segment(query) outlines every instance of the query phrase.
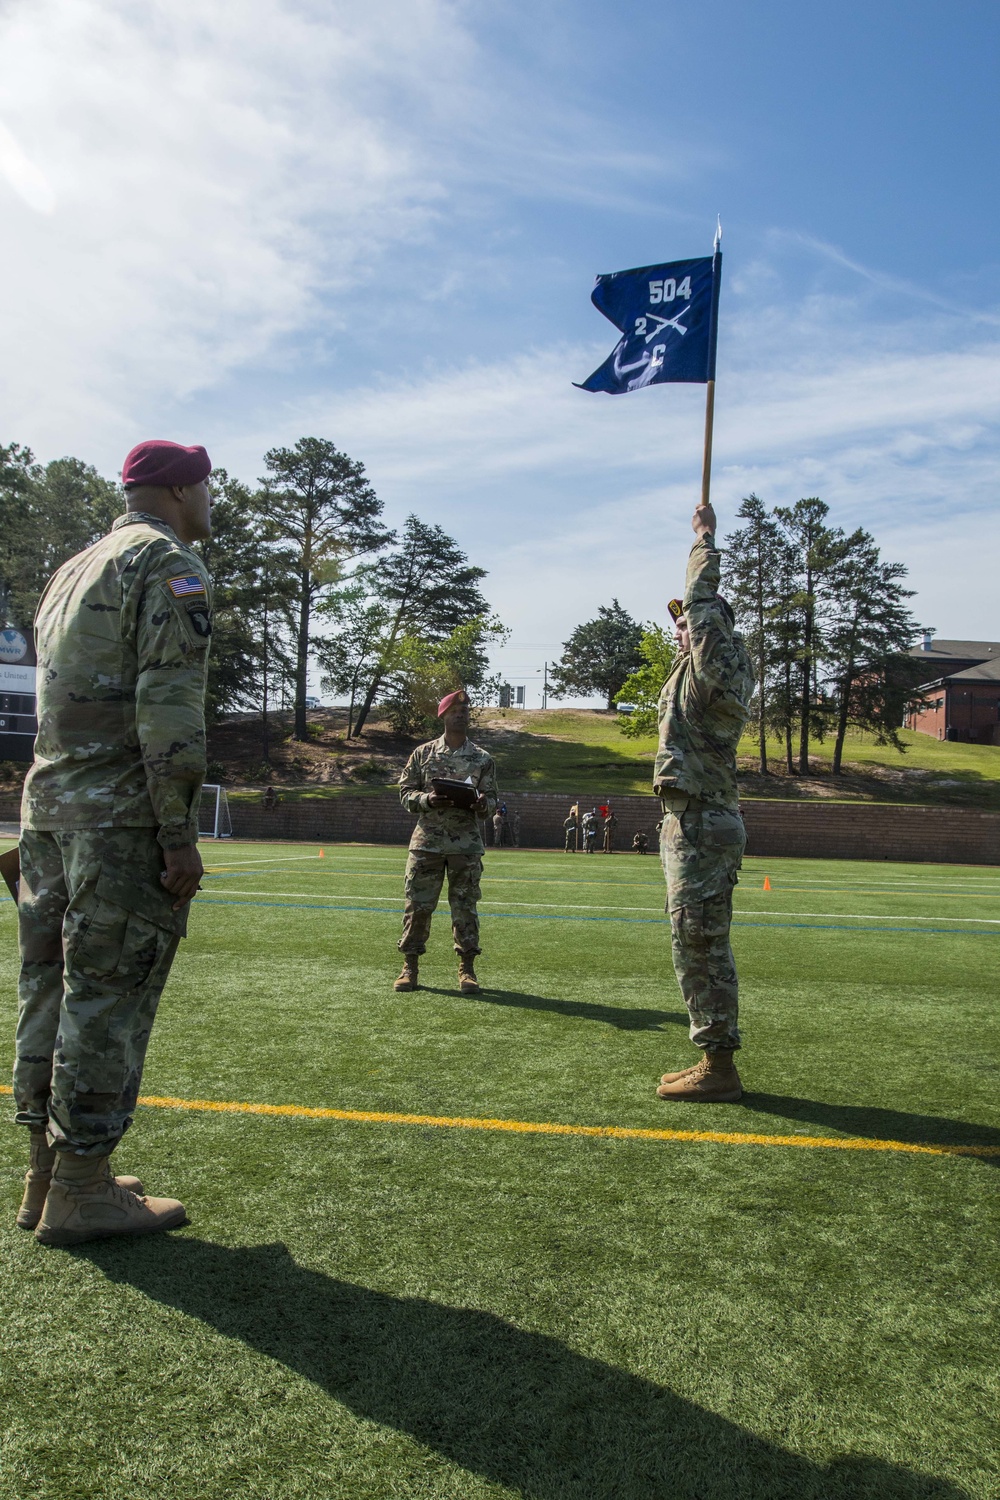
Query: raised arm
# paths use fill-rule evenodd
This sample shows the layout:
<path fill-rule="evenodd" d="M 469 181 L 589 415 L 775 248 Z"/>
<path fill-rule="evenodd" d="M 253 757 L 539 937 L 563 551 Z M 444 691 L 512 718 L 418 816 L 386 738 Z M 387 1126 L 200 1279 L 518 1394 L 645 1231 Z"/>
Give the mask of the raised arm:
<path fill-rule="evenodd" d="M 684 614 L 689 633 L 692 679 L 699 696 L 706 705 L 731 691 L 733 678 L 734 620 L 730 609 L 720 598 L 718 591 L 721 574 L 721 555 L 715 544 L 716 518 L 711 505 L 696 509 L 692 522 L 697 537 L 689 555 L 684 594 Z"/>

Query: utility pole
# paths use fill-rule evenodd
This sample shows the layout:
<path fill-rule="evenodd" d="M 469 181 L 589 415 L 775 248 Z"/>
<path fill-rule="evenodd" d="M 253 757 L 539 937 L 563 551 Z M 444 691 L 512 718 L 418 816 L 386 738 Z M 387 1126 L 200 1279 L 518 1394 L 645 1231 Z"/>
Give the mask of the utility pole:
<path fill-rule="evenodd" d="M 547 708 L 547 694 L 548 690 L 547 677 L 547 660 L 543 667 L 543 683 L 542 706 L 543 710 Z"/>

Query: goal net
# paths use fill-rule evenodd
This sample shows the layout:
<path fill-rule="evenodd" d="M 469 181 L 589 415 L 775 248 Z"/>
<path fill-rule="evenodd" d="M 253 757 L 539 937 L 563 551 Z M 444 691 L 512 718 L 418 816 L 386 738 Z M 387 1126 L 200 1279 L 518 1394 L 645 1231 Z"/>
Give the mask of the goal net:
<path fill-rule="evenodd" d="M 204 838 L 232 838 L 232 825 L 227 794 L 224 788 L 217 784 L 203 784 L 199 813 L 199 837 Z"/>

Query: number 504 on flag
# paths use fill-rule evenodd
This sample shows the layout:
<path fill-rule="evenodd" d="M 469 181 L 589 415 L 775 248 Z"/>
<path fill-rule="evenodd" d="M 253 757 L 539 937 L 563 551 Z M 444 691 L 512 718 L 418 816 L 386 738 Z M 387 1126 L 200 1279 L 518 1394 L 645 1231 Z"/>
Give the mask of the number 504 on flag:
<path fill-rule="evenodd" d="M 622 394 L 663 382 L 707 383 L 715 379 L 718 304 L 721 274 L 721 254 L 717 249 L 712 256 L 645 267 L 598 276 L 591 301 L 623 334 L 610 356 L 578 387 L 586 391 Z"/>

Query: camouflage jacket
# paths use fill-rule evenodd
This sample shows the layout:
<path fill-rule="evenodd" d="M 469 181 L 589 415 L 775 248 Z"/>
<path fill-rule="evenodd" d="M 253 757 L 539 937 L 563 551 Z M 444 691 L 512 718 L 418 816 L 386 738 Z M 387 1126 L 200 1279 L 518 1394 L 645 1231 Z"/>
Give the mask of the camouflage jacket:
<path fill-rule="evenodd" d="M 496 768 L 492 758 L 468 738 L 459 749 L 450 749 L 443 736 L 419 746 L 409 758 L 399 783 L 401 804 L 407 811 L 418 815 L 418 822 L 410 841 L 409 848 L 438 852 L 484 853 L 484 847 L 477 818 L 492 816 L 497 804 Z M 464 781 L 469 777 L 486 799 L 487 805 L 483 813 L 457 808 L 431 809 L 428 805 L 432 779 L 439 778 Z"/>
<path fill-rule="evenodd" d="M 203 561 L 161 520 L 140 512 L 119 517 L 106 537 L 60 566 L 42 594 L 35 621 L 38 668 L 38 729 L 34 761 L 25 783 L 22 810 L 23 827 L 36 830 L 111 827 L 157 827 L 162 847 L 179 847 L 196 841 L 198 802 L 206 768 L 204 704 L 211 625 L 210 585 Z"/>
<path fill-rule="evenodd" d="M 683 606 L 690 634 L 690 650 L 679 657 L 661 693 L 658 706 L 659 748 L 655 759 L 653 789 L 658 796 L 680 793 L 733 809 L 739 808 L 736 775 L 736 749 L 746 722 L 754 684 L 751 665 L 740 634 L 736 633 L 718 596 L 720 554 L 711 535 L 696 540 L 689 557 Z"/>

